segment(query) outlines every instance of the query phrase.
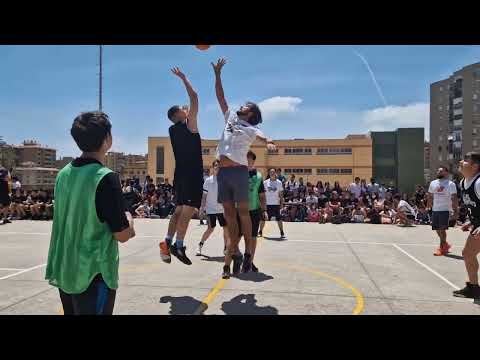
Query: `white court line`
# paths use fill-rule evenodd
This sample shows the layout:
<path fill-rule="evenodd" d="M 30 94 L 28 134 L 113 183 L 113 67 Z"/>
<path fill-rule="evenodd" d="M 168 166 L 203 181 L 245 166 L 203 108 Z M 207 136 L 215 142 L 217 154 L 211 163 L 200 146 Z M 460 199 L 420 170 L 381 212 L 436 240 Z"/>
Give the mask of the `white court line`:
<path fill-rule="evenodd" d="M 0 268 L 0 271 L 21 271 L 26 269 L 7 268 Z"/>
<path fill-rule="evenodd" d="M 382 243 L 380 242 L 364 242 L 346 241 L 348 242 L 343 241 L 339 241 L 319 240 L 288 240 L 288 239 L 283 241 L 279 241 L 280 243 L 285 242 L 285 243 L 292 242 L 318 243 L 327 243 L 340 244 L 344 244 L 377 245 L 393 245 L 393 243 L 387 242 Z M 439 245 L 437 244 L 399 244 L 397 245 L 408 246 L 430 247 L 434 247 Z"/>
<path fill-rule="evenodd" d="M 4 234 L 9 235 L 50 235 L 50 233 L 35 233 L 17 232 L 1 232 L 0 230 L 0 235 Z"/>
<path fill-rule="evenodd" d="M 456 290 L 460 290 L 460 288 L 454 284 L 424 263 L 417 259 L 413 256 L 395 244 L 392 244 L 393 248 L 394 247 L 406 255 L 411 259 L 420 265 L 439 278 Z"/>
<path fill-rule="evenodd" d="M 21 274 L 34 270 L 38 268 L 40 268 L 46 266 L 46 264 L 40 264 L 42 265 L 38 265 L 31 268 L 25 269 L 21 271 L 17 272 L 13 274 L 8 275 L 0 278 L 0 280 L 4 280 Z"/>

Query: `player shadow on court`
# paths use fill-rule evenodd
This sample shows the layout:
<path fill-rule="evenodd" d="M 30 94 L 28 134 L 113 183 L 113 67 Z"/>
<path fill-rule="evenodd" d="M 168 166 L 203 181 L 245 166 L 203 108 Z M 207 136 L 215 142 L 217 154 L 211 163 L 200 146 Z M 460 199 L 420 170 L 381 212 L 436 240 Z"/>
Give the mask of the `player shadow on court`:
<path fill-rule="evenodd" d="M 171 303 L 170 308 L 169 315 L 190 315 L 194 313 L 202 304 L 202 302 L 190 296 L 183 296 L 177 297 L 167 296 L 163 296 L 159 302 L 162 303 Z"/>
<path fill-rule="evenodd" d="M 289 239 L 285 238 L 283 239 L 280 237 L 270 237 L 264 236 L 266 237 L 262 237 L 266 240 L 275 241 L 284 242 L 282 241 L 286 241 Z"/>
<path fill-rule="evenodd" d="M 227 315 L 279 315 L 278 309 L 274 307 L 270 306 L 261 307 L 256 305 L 257 301 L 254 294 L 242 294 L 235 297 L 229 301 L 224 302 L 221 307 L 221 310 Z"/>
<path fill-rule="evenodd" d="M 226 257 L 222 256 L 213 257 L 205 255 L 201 255 L 201 259 L 202 261 L 215 262 L 224 263 L 225 259 L 225 258 Z"/>
<path fill-rule="evenodd" d="M 252 272 L 248 272 L 250 273 L 241 273 L 238 275 L 233 277 L 240 280 L 245 281 L 258 282 L 256 283 L 268 281 L 273 279 L 275 278 L 271 276 L 261 272 L 256 272 L 258 273 Z"/>
<path fill-rule="evenodd" d="M 454 259 L 458 260 L 462 260 L 462 261 L 464 260 L 463 256 L 456 255 L 452 254 L 447 254 L 443 256 L 445 256 L 445 257 Z"/>

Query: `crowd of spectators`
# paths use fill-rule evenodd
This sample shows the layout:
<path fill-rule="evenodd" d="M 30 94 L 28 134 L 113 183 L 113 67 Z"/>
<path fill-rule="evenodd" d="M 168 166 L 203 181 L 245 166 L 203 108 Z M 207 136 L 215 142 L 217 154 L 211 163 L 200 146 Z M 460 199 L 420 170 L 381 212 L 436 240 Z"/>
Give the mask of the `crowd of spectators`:
<path fill-rule="evenodd" d="M 347 186 L 341 186 L 338 181 L 332 183 L 319 181 L 315 184 L 306 182 L 300 177 L 297 182 L 295 175 L 291 175 L 288 179 L 279 172 L 277 177 L 282 183 L 280 210 L 280 220 L 285 222 L 338 223 L 402 224 L 406 226 L 414 224 L 427 225 L 431 224 L 431 212 L 428 208 L 425 187 L 418 185 L 414 194 L 399 193 L 393 188 L 377 183 L 371 178 L 369 183 L 357 177 L 354 182 Z M 142 185 L 138 179 L 128 179 L 121 182 L 126 208 L 134 217 L 141 218 L 165 219 L 172 215 L 175 209 L 175 196 L 173 188 L 167 178 L 162 184 L 155 184 L 152 178 L 148 176 Z M 24 190 L 18 179 L 14 176 L 11 182 L 10 205 L 3 204 L 0 209 L 0 222 L 28 219 L 35 220 L 50 220 L 53 216 L 54 197 L 52 190 Z M 467 209 L 461 203 L 459 221 L 464 222 L 467 216 Z M 203 221 L 197 211 L 193 218 Z"/>

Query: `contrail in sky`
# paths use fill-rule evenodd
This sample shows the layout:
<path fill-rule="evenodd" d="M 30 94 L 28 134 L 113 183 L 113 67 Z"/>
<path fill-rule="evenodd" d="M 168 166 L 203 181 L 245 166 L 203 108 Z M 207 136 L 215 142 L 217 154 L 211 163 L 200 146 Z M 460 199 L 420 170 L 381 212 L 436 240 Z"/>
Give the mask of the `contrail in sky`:
<path fill-rule="evenodd" d="M 364 56 L 355 50 L 352 51 L 362 60 L 362 61 L 365 65 L 371 76 L 373 82 L 382 101 L 384 106 L 387 107 L 387 102 L 384 95 L 382 90 L 376 79 L 376 78 L 368 62 Z"/>

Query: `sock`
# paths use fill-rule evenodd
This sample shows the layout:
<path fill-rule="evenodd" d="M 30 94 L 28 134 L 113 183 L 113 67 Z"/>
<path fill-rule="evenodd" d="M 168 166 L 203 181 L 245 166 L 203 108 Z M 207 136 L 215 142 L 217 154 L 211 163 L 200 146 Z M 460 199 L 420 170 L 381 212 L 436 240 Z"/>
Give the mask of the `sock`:
<path fill-rule="evenodd" d="M 183 240 L 177 238 L 175 244 L 177 249 L 183 248 Z"/>
<path fill-rule="evenodd" d="M 165 242 L 168 243 L 166 244 L 170 246 L 172 244 L 172 240 L 173 238 L 167 235 L 165 238 Z"/>
<path fill-rule="evenodd" d="M 199 245 L 202 246 L 204 245 L 204 242 L 200 241 Z"/>

